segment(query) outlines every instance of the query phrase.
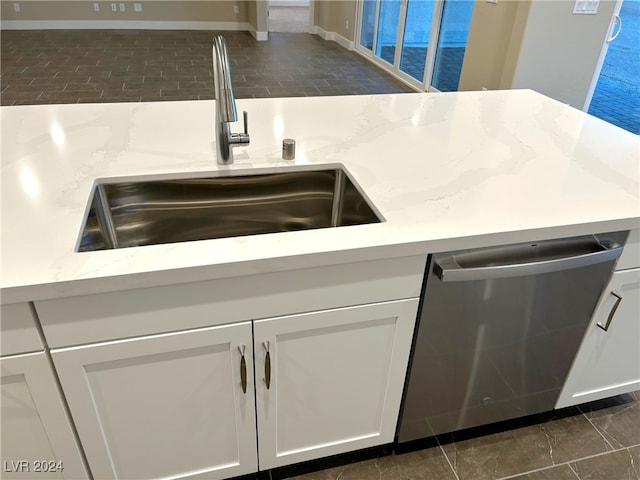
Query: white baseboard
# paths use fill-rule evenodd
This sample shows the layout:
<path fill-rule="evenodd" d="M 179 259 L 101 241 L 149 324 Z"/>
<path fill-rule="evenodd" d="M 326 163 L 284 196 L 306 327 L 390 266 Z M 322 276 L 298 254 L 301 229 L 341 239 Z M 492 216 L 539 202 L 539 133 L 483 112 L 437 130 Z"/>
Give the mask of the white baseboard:
<path fill-rule="evenodd" d="M 219 30 L 250 31 L 250 24 L 243 22 L 217 22 L 195 21 L 142 21 L 134 20 L 130 21 L 124 20 L 60 20 L 27 21 L 17 20 L 4 20 L 0 22 L 0 28 L 4 30 L 46 30 L 69 29 L 127 29 L 150 30 Z M 266 32 L 258 32 L 258 36 L 263 33 L 266 35 Z"/>
<path fill-rule="evenodd" d="M 334 41 L 348 50 L 354 50 L 355 46 L 355 42 L 344 37 L 337 33 L 333 32 L 334 36 L 333 41 Z"/>
<path fill-rule="evenodd" d="M 284 7 L 310 7 L 310 0 L 269 0 L 268 2 L 269 6 Z"/>
<path fill-rule="evenodd" d="M 318 35 L 325 40 L 332 41 L 336 42 L 344 48 L 348 50 L 355 50 L 355 45 L 354 41 L 348 39 L 335 32 L 329 32 L 318 26 L 315 26 L 311 29 L 310 33 Z"/>
<path fill-rule="evenodd" d="M 268 32 L 264 31 L 256 31 L 251 24 L 247 24 L 248 26 L 247 31 L 258 41 L 267 41 L 268 39 Z"/>

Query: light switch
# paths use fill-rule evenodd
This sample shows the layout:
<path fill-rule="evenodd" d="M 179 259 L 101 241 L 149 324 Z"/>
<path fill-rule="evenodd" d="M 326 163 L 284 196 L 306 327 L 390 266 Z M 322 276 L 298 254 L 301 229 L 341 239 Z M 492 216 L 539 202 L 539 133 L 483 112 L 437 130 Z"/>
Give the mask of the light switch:
<path fill-rule="evenodd" d="M 597 14 L 599 4 L 599 0 L 577 0 L 574 6 L 573 14 L 593 15 Z"/>

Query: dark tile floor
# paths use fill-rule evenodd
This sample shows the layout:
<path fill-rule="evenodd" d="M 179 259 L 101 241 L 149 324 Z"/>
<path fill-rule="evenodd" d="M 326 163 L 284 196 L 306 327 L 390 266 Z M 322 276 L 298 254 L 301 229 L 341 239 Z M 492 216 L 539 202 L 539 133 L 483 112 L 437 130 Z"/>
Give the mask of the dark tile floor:
<path fill-rule="evenodd" d="M 607 399 L 528 418 L 459 433 L 443 435 L 431 440 L 433 446 L 403 453 L 397 451 L 388 455 L 285 478 L 302 480 L 447 480 L 640 480 L 640 395 L 635 392 Z"/>
<path fill-rule="evenodd" d="M 69 31 L 51 30 L 47 31 L 1 31 L 1 54 L 0 99 L 2 105 L 137 101 L 188 100 L 212 99 L 213 83 L 211 73 L 211 39 L 215 31 L 141 31 L 133 30 L 113 31 Z M 313 35 L 301 33 L 272 33 L 267 42 L 257 42 L 247 32 L 222 32 L 228 44 L 234 90 L 237 98 L 368 94 L 408 92 L 412 90 L 357 54 Z"/>

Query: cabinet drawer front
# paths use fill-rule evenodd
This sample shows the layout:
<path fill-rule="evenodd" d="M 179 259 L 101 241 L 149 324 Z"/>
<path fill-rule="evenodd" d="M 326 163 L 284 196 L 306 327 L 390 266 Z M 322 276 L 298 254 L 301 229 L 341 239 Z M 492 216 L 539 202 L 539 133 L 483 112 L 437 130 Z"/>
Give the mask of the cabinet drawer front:
<path fill-rule="evenodd" d="M 0 343 L 1 341 L 0 351 L 3 356 L 39 351 L 43 349 L 43 345 L 36 327 L 36 320 L 33 314 L 30 304 L 25 303 L 12 304 L 2 305 L 0 312 Z"/>
<path fill-rule="evenodd" d="M 417 309 L 418 299 L 413 299 L 283 317 L 254 322 L 257 408 L 260 468 L 265 469 L 393 442 Z"/>
<path fill-rule="evenodd" d="M 34 302 L 48 343 L 53 348 L 211 326 L 301 312 L 414 297 L 419 295 L 427 256 L 413 256 L 393 259 L 329 266 L 177 285 Z"/>
<path fill-rule="evenodd" d="M 220 479 L 257 471 L 255 428 L 255 399 L 253 388 L 242 389 L 241 354 L 238 348 L 244 346 L 246 366 L 252 365 L 251 324 L 247 322 L 235 325 L 196 330 L 52 351 L 52 356 L 91 469 L 96 479 L 183 478 Z M 245 369 L 248 387 L 253 385 L 253 370 L 249 367 Z"/>

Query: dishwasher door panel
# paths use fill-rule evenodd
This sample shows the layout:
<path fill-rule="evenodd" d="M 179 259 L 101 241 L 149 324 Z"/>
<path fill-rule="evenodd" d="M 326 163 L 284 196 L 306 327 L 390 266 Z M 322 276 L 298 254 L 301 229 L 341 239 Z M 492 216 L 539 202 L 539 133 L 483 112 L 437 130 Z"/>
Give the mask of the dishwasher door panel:
<path fill-rule="evenodd" d="M 423 301 L 397 441 L 402 442 L 541 412 L 552 410 L 600 295 L 612 272 L 615 258 L 595 264 L 534 275 L 464 281 L 441 281 L 437 255 L 429 264 Z"/>

